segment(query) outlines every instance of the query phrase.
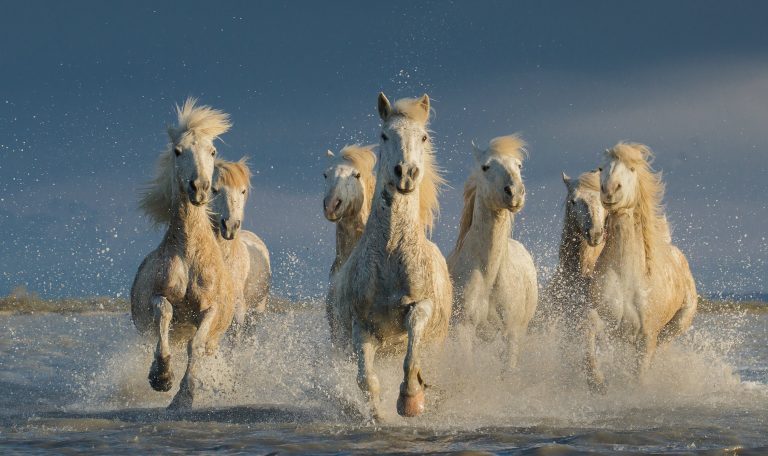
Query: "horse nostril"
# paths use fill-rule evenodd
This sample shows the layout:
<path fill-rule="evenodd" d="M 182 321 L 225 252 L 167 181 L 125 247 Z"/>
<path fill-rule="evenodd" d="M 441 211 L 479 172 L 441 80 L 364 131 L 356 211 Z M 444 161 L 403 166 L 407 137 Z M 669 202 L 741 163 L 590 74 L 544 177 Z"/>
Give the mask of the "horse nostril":
<path fill-rule="evenodd" d="M 336 202 L 335 207 L 334 205 L 334 210 L 340 209 L 339 208 L 342 202 L 339 198 Z"/>
<path fill-rule="evenodd" d="M 409 172 L 410 175 L 413 180 L 417 179 L 420 172 L 419 168 L 412 168 Z"/>
<path fill-rule="evenodd" d="M 402 175 L 402 166 L 399 164 L 395 166 L 394 170 L 395 174 L 397 177 L 401 177 Z"/>
<path fill-rule="evenodd" d="M 234 229 L 237 230 L 239 229 L 241 225 L 241 221 L 238 220 L 235 224 L 235 225 Z"/>
<path fill-rule="evenodd" d="M 196 185 L 194 180 L 190 180 L 189 182 L 190 188 L 194 191 L 196 191 L 197 190 Z"/>
<path fill-rule="evenodd" d="M 504 190 L 506 194 L 511 196 L 512 194 L 512 187 L 510 186 L 506 186 L 505 185 Z"/>

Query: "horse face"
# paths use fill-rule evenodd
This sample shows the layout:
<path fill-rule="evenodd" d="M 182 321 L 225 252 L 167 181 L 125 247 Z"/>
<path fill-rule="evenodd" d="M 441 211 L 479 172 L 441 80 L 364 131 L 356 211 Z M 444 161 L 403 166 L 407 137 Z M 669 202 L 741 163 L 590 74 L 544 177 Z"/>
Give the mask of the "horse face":
<path fill-rule="evenodd" d="M 600 199 L 600 192 L 581 188 L 575 184 L 568 188 L 567 212 L 575 222 L 580 235 L 593 247 L 598 245 L 604 241 L 604 225 L 606 213 Z"/>
<path fill-rule="evenodd" d="M 638 185 L 636 173 L 634 169 L 629 167 L 619 160 L 612 160 L 603 166 L 600 177 L 601 189 L 601 200 L 603 205 L 609 212 L 613 212 L 622 209 L 633 207 L 635 203 L 635 197 Z"/>
<path fill-rule="evenodd" d="M 514 213 L 519 212 L 524 207 L 526 190 L 521 176 L 522 162 L 516 158 L 493 155 L 479 159 L 479 169 L 477 173 L 479 177 L 478 188 L 479 196 L 489 203 L 494 209 L 501 210 L 506 209 Z"/>
<path fill-rule="evenodd" d="M 247 199 L 247 188 L 243 187 L 235 187 L 228 185 L 223 185 L 217 178 L 218 176 L 214 175 L 214 184 L 212 191 L 214 196 L 211 205 L 211 216 L 213 224 L 224 239 L 231 240 L 235 238 L 241 227 L 244 211 L 245 203 Z"/>
<path fill-rule="evenodd" d="M 173 145 L 173 151 L 175 155 L 174 168 L 175 179 L 180 190 L 188 196 L 190 202 L 197 206 L 206 204 L 209 200 L 212 176 L 215 162 L 216 150 L 210 140 L 196 140 L 193 135 L 186 135 Z"/>
<path fill-rule="evenodd" d="M 349 216 L 353 216 L 361 211 L 364 198 L 364 191 L 362 183 L 360 179 L 361 175 L 359 171 L 354 167 L 346 164 L 337 164 L 328 168 L 324 173 L 325 183 L 325 193 L 323 201 L 324 214 L 327 220 L 334 222 L 338 222 L 342 217 Z"/>
<path fill-rule="evenodd" d="M 423 178 L 423 172 L 426 150 L 428 145 L 429 137 L 425 122 L 416 121 L 404 115 L 394 114 L 389 102 L 384 94 L 379 94 L 379 112 L 383 122 L 382 131 L 380 137 L 380 152 L 381 162 L 378 169 L 386 183 L 394 187 L 400 194 L 409 194 L 419 186 Z M 417 102 L 417 109 L 423 110 L 424 119 L 428 119 L 430 102 L 428 96 L 424 95 Z"/>

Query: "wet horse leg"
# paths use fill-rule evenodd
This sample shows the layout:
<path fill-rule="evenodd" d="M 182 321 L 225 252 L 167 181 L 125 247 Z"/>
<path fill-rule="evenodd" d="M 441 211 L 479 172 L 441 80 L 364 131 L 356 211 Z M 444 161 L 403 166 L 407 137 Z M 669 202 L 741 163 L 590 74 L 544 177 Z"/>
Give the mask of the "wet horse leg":
<path fill-rule="evenodd" d="M 164 296 L 154 295 L 151 300 L 154 310 L 154 320 L 157 325 L 159 338 L 154 356 L 154 360 L 150 369 L 148 377 L 151 387 L 157 391 L 169 391 L 173 383 L 173 374 L 170 368 L 170 360 L 169 331 L 173 313 L 173 309 L 171 304 Z"/>
<path fill-rule="evenodd" d="M 187 409 L 192 407 L 197 378 L 196 377 L 199 360 L 206 354 L 206 347 L 209 343 L 209 340 L 211 327 L 217 315 L 217 309 L 212 307 L 201 312 L 201 321 L 194 336 L 188 345 L 188 361 L 186 371 L 179 389 L 168 409 Z"/>
<path fill-rule="evenodd" d="M 587 317 L 587 321 L 585 325 L 585 368 L 587 376 L 587 382 L 590 389 L 593 393 L 598 393 L 603 394 L 606 392 L 605 379 L 598 365 L 596 353 L 596 335 L 597 331 L 600 326 L 600 319 L 595 310 L 589 310 Z"/>
<path fill-rule="evenodd" d="M 360 388 L 364 393 L 371 409 L 371 414 L 374 419 L 378 419 L 379 414 L 380 386 L 379 381 L 373 369 L 373 365 L 378 343 L 374 336 L 368 331 L 362 328 L 358 320 L 353 320 L 352 339 L 354 351 L 357 357 L 358 367 L 357 381 Z"/>
<path fill-rule="evenodd" d="M 403 365 L 404 373 L 404 379 L 401 385 L 397 406 L 398 414 L 408 417 L 419 416 L 424 410 L 424 390 L 425 384 L 422 377 L 420 364 L 421 340 L 428 322 L 432 316 L 433 304 L 431 300 L 423 300 L 412 305 L 406 316 L 406 326 L 408 333 L 408 339 L 407 350 Z"/>

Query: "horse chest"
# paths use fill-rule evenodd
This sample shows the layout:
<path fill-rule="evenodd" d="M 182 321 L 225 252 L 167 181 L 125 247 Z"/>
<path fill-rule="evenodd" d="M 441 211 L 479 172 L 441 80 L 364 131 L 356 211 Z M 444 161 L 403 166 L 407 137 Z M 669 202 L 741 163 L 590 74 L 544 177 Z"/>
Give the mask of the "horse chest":
<path fill-rule="evenodd" d="M 599 316 L 617 331 L 626 334 L 633 333 L 642 326 L 641 313 L 645 306 L 646 294 L 641 281 L 615 270 L 608 270 L 602 277 L 600 284 L 600 297 L 597 308 Z"/>

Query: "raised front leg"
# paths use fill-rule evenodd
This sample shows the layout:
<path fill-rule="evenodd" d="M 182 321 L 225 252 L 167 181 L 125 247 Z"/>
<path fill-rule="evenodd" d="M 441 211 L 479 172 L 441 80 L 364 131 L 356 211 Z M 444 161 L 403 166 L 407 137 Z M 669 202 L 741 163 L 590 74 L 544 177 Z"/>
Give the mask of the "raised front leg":
<path fill-rule="evenodd" d="M 217 309 L 213 308 L 209 308 L 202 312 L 202 319 L 194 336 L 188 345 L 188 362 L 186 371 L 181 383 L 180 388 L 169 406 L 169 409 L 187 409 L 192 407 L 194 398 L 194 391 L 196 387 L 197 378 L 196 377 L 198 364 L 200 360 L 206 353 L 206 349 L 209 344 L 210 330 L 213 323 L 217 315 Z"/>
<path fill-rule="evenodd" d="M 596 351 L 596 336 L 600 323 L 600 318 L 595 310 L 589 310 L 587 316 L 587 321 L 585 325 L 585 330 L 584 334 L 585 340 L 585 367 L 589 389 L 594 393 L 605 394 L 606 388 L 604 376 L 598 365 Z"/>
<path fill-rule="evenodd" d="M 406 316 L 406 326 L 408 333 L 408 339 L 407 350 L 403 365 L 404 373 L 404 379 L 401 385 L 397 406 L 397 411 L 401 416 L 412 417 L 420 415 L 424 411 L 425 403 L 424 391 L 425 383 L 422 378 L 420 365 L 421 349 L 421 340 L 428 322 L 432 316 L 433 304 L 431 300 L 423 300 L 412 305 Z"/>
<path fill-rule="evenodd" d="M 379 381 L 373 369 L 373 365 L 376 352 L 378 346 L 378 342 L 370 332 L 362 328 L 359 322 L 354 319 L 352 330 L 353 348 L 357 357 L 358 367 L 357 382 L 359 387 L 364 393 L 369 404 L 371 414 L 374 420 L 378 419 L 379 415 L 380 386 Z"/>
<path fill-rule="evenodd" d="M 158 332 L 158 341 L 154 356 L 154 360 L 151 366 L 148 377 L 151 387 L 157 391 L 169 391 L 173 383 L 173 374 L 170 368 L 170 360 L 169 331 L 173 313 L 173 309 L 171 304 L 164 296 L 156 295 L 151 298 L 154 311 L 154 319 Z"/>

